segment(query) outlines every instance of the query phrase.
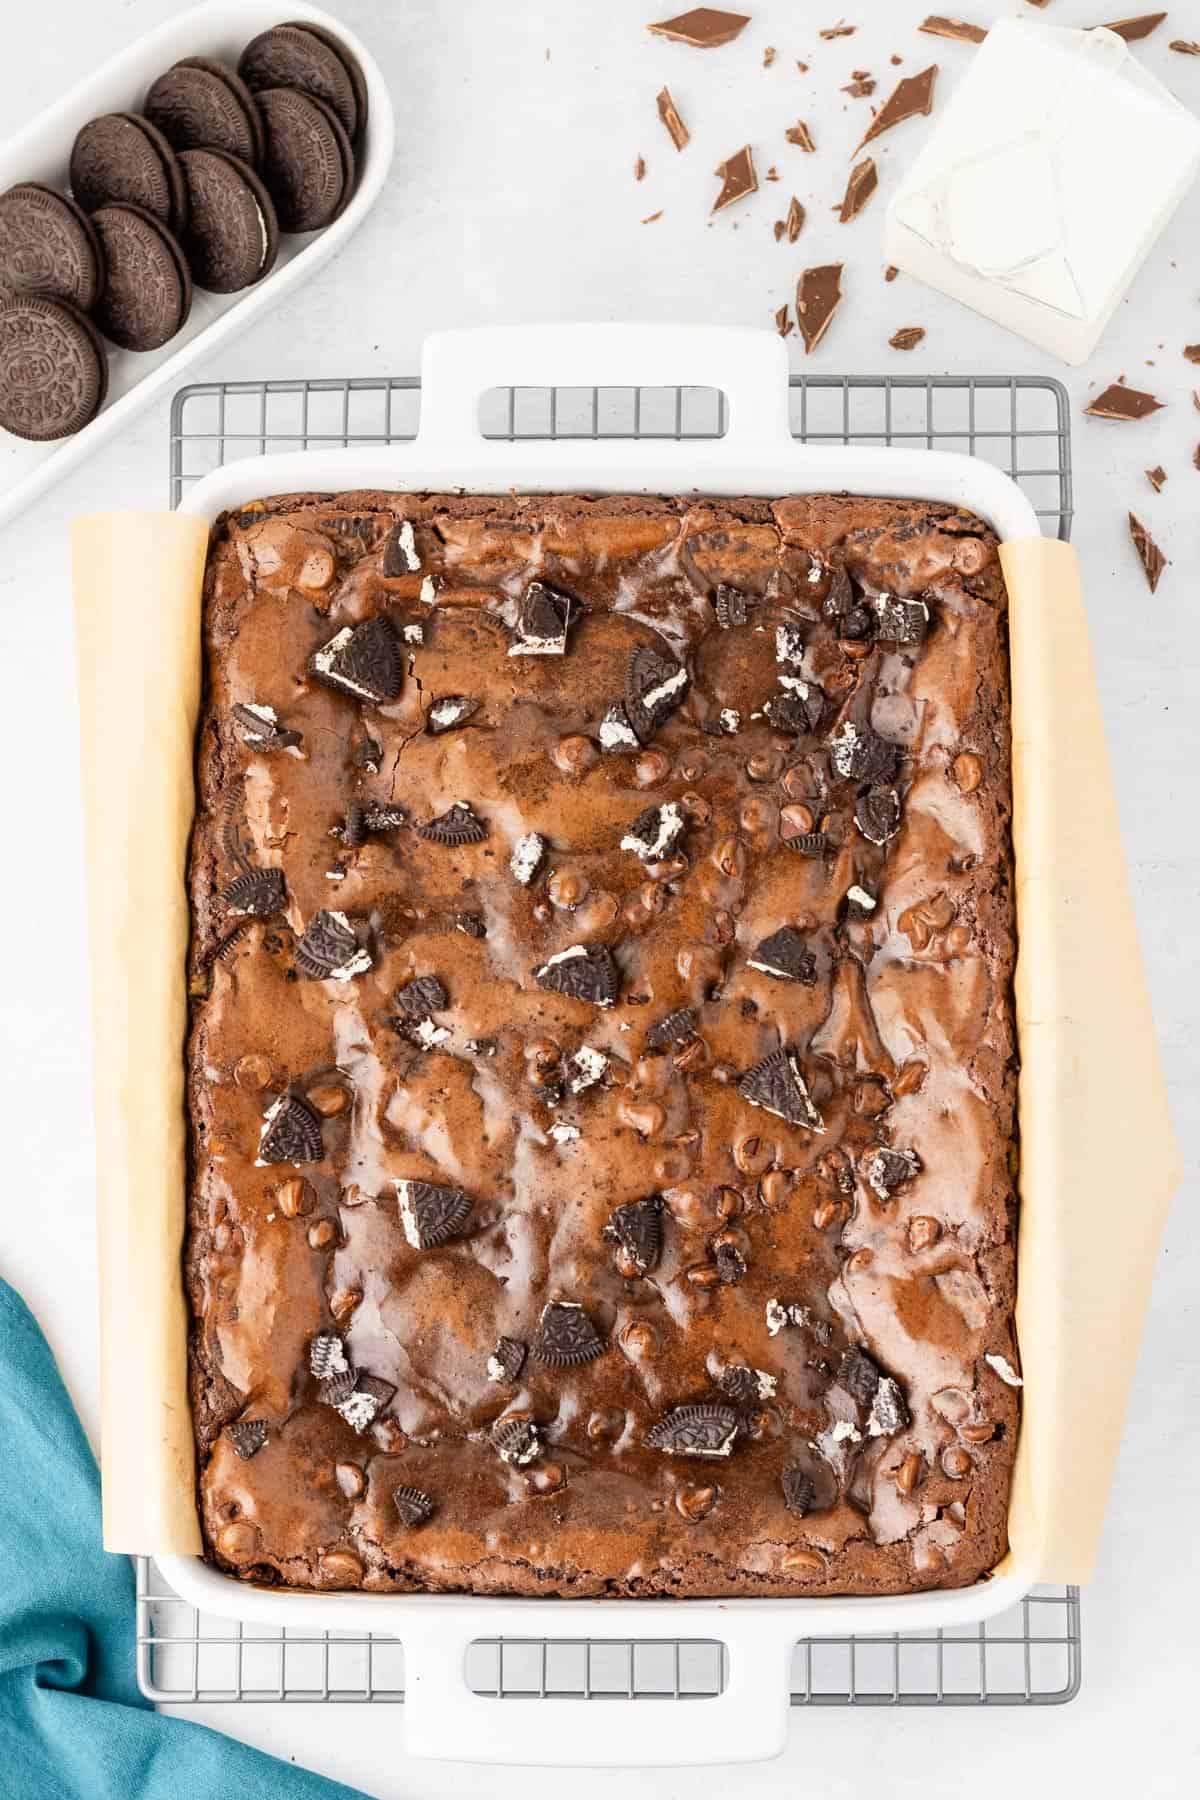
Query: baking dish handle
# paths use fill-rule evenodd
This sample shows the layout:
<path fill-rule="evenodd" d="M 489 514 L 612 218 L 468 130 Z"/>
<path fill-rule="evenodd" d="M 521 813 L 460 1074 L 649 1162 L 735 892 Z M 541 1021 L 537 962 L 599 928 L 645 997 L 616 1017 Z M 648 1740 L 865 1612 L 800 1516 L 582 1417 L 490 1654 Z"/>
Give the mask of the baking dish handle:
<path fill-rule="evenodd" d="M 761 1615 L 740 1621 L 724 1616 L 712 1634 L 726 1644 L 726 1681 L 721 1694 L 632 1699 L 623 1695 L 570 1698 L 475 1693 L 466 1685 L 466 1650 L 477 1634 L 451 1615 L 443 1618 L 431 1611 L 422 1622 L 420 1635 L 405 1637 L 405 1744 L 411 1756 L 478 1763 L 548 1766 L 683 1766 L 762 1761 L 778 1755 L 785 1747 L 790 1707 L 789 1671 L 795 1633 Z M 679 1624 L 663 1642 L 676 1642 Z M 652 1640 L 639 1628 L 637 1642 Z"/>
<path fill-rule="evenodd" d="M 479 405 L 482 394 L 498 387 L 707 387 L 720 389 L 727 401 L 725 443 L 732 447 L 792 444 L 788 423 L 788 359 L 785 345 L 774 332 L 728 327 L 614 323 L 481 328 L 432 334 L 423 347 L 419 446 L 453 445 L 459 448 L 480 438 Z"/>

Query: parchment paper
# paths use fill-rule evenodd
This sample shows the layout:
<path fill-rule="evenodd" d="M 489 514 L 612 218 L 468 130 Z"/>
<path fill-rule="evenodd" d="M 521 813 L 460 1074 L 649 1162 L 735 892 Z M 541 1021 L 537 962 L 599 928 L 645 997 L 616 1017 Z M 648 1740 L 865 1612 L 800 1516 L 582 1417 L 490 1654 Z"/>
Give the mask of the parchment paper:
<path fill-rule="evenodd" d="M 1017 1323 L 1024 1377 L 1023 1416 L 1009 1517 L 1010 1565 L 1047 1582 L 1086 1581 L 1094 1562 L 1162 1224 L 1179 1171 L 1138 951 L 1075 558 L 1069 546 L 1039 539 L 1007 545 L 1000 551 L 1010 592 L 1018 919 L 1017 1013 L 1021 1052 L 1021 1210 Z M 184 1207 L 183 1080 L 186 843 L 193 807 L 193 736 L 198 694 L 200 597 L 207 529 L 201 520 L 137 513 L 79 520 L 74 540 L 93 980 L 103 1362 L 105 1547 L 141 1553 L 198 1552 L 180 1257 Z"/>

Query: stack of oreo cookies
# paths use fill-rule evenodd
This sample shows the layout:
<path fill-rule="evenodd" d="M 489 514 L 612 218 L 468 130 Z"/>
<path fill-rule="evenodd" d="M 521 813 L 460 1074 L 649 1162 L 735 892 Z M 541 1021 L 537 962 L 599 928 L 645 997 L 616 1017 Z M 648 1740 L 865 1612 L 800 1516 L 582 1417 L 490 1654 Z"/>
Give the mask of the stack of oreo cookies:
<path fill-rule="evenodd" d="M 40 441 L 71 435 L 96 416 L 107 392 L 107 342 L 128 351 L 161 349 L 185 325 L 194 285 L 219 295 L 237 292 L 268 275 L 278 255 L 280 234 L 319 231 L 338 217 L 354 192 L 357 156 L 367 122 L 368 90 L 357 60 L 331 33 L 307 22 L 277 24 L 248 43 L 235 71 L 208 57 L 185 57 L 155 79 L 139 113 L 113 113 L 91 120 L 77 134 L 69 162 L 70 195 L 39 183 L 22 183 L 0 195 L 0 429 Z"/>

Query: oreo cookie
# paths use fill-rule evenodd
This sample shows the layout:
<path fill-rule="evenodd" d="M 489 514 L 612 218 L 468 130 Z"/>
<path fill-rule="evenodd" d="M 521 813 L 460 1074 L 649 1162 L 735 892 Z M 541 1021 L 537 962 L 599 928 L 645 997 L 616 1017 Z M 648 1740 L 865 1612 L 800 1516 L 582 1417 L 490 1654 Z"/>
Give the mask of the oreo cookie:
<path fill-rule="evenodd" d="M 75 201 L 40 183 L 21 183 L 0 194 L 0 302 L 36 295 L 61 301 L 85 313 L 93 308 L 104 285 L 103 251 L 88 216 Z"/>
<path fill-rule="evenodd" d="M 354 159 L 350 141 L 335 113 L 323 101 L 290 86 L 263 89 L 257 98 L 266 134 L 264 176 L 284 231 L 301 233 L 323 228 L 335 219 L 353 188 Z"/>
<path fill-rule="evenodd" d="M 89 215 L 105 205 L 120 204 L 140 207 L 177 234 L 187 219 L 187 196 L 183 173 L 171 144 L 151 122 L 134 114 L 117 113 L 100 116 L 84 125 L 75 138 L 68 169 L 73 197 Z"/>
<path fill-rule="evenodd" d="M 187 190 L 189 217 L 181 243 L 196 285 L 211 292 L 232 294 L 256 282 L 271 270 L 278 252 L 279 223 L 268 191 L 249 165 L 218 149 L 196 148 L 182 151 L 179 158 Z"/>
<path fill-rule="evenodd" d="M 350 140 L 360 135 L 358 94 L 349 66 L 355 59 L 328 34 L 319 34 L 305 24 L 281 24 L 261 33 L 247 45 L 238 62 L 238 73 L 252 92 L 283 87 L 296 89 L 320 100 L 333 110 Z"/>
<path fill-rule="evenodd" d="M 102 339 L 90 321 L 68 304 L 33 294 L 0 304 L 0 429 L 31 441 L 48 441 L 70 436 L 88 423 L 103 406 L 108 383 L 107 362 Z"/>
<path fill-rule="evenodd" d="M 325 45 L 339 57 L 349 77 L 356 104 L 356 128 L 350 135 L 356 147 L 365 133 L 369 116 L 369 94 L 365 75 L 358 60 L 342 41 L 324 27 L 307 20 L 284 22 L 307 32 Z"/>
<path fill-rule="evenodd" d="M 103 246 L 106 271 L 105 286 L 94 314 L 96 324 L 109 340 L 129 351 L 147 352 L 163 346 L 181 329 L 189 314 L 192 297 L 191 276 L 182 249 L 166 225 L 142 208 L 125 203 L 99 207 L 91 218 Z"/>
<path fill-rule="evenodd" d="M 261 124 L 256 115 L 253 98 L 240 80 L 221 66 L 201 57 L 180 60 L 158 77 L 149 90 L 141 111 L 177 151 L 201 149 L 220 150 L 248 164 L 256 164 L 262 156 Z"/>

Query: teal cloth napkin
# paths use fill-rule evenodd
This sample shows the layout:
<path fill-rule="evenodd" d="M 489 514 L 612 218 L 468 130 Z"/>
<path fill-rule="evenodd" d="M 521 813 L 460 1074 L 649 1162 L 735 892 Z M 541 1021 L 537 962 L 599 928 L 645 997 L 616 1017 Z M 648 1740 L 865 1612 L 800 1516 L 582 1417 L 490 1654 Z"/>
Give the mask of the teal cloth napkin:
<path fill-rule="evenodd" d="M 363 1800 L 354 1791 L 283 1763 L 199 1725 L 156 1714 L 138 1690 L 135 1677 L 133 1572 L 128 1558 L 102 1550 L 98 1468 L 41 1330 L 18 1294 L 0 1278 L 0 1793 L 8 1800 L 208 1800 Z"/>

